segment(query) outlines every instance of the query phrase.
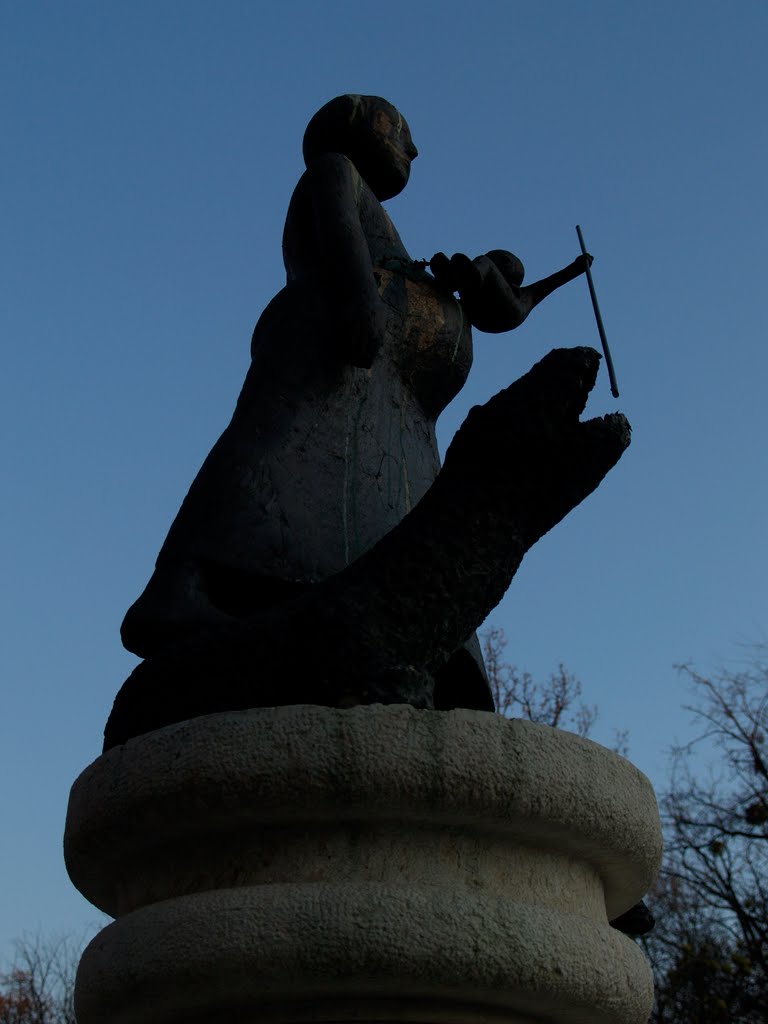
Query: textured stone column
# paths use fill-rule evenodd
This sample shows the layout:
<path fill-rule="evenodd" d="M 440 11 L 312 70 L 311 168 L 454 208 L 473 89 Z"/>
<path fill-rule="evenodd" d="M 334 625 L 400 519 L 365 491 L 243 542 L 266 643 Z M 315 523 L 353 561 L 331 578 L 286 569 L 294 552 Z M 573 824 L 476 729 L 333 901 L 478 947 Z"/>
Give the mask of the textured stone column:
<path fill-rule="evenodd" d="M 76 1000 L 79 1024 L 270 1024 L 274 1022 L 385 1022 L 645 1024 L 652 1004 L 652 976 L 637 945 L 607 924 L 645 894 L 659 865 L 660 835 L 656 803 L 648 780 L 625 759 L 571 734 L 482 712 L 432 712 L 397 705 L 335 709 L 295 706 L 211 715 L 158 730 L 111 750 L 85 770 L 72 789 L 64 845 L 72 881 L 91 902 L 117 919 L 92 940 L 79 965 Z"/>

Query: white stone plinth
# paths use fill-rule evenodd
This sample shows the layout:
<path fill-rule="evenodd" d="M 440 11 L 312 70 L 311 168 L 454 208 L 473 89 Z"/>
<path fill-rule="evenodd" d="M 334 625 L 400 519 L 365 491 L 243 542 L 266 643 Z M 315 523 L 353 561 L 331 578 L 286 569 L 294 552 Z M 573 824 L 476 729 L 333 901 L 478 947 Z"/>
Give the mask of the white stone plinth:
<path fill-rule="evenodd" d="M 118 919 L 93 940 L 80 962 L 76 999 L 79 1024 L 247 1024 L 287 1022 L 385 1022 L 646 1024 L 652 1001 L 651 973 L 637 945 L 607 924 L 645 894 L 658 870 L 661 844 L 656 803 L 648 780 L 625 759 L 569 733 L 476 711 L 428 712 L 401 705 L 339 709 L 293 706 L 207 716 L 159 730 L 110 751 L 85 770 L 72 788 L 65 840 L 67 866 L 75 886 L 96 906 Z"/>

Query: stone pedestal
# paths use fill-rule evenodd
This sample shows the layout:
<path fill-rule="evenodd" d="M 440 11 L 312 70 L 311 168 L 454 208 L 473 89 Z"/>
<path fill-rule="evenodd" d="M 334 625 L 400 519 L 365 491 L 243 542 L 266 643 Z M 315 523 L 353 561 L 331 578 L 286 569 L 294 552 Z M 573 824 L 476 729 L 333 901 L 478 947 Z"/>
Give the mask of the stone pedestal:
<path fill-rule="evenodd" d="M 661 843 L 656 803 L 648 780 L 625 759 L 571 734 L 482 712 L 431 712 L 400 705 L 337 710 L 314 706 L 291 706 L 207 716 L 155 731 L 108 752 L 83 772 L 72 789 L 65 838 L 66 860 L 73 882 L 92 903 L 117 919 L 92 940 L 79 965 L 76 1000 L 79 1024 L 276 1024 L 280 1022 L 378 1022 L 646 1024 L 652 997 L 651 973 L 637 945 L 607 924 L 646 893 L 658 868 Z"/>

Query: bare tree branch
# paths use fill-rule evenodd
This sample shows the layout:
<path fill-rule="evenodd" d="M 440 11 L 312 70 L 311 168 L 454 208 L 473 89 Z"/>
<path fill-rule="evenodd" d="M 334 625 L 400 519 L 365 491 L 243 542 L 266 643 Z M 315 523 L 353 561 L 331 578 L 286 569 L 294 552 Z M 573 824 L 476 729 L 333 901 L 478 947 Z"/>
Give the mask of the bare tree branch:
<path fill-rule="evenodd" d="M 688 706 L 697 729 L 694 739 L 675 750 L 670 788 L 662 802 L 666 842 L 666 863 L 655 893 L 656 930 L 642 941 L 657 977 L 657 1000 L 652 1020 L 657 1024 L 725 1023 L 764 1024 L 768 1016 L 768 781 L 765 745 L 768 728 L 768 665 L 763 647 L 754 649 L 747 671 L 723 671 L 708 678 L 687 665 L 679 667 L 690 681 L 695 699 Z M 703 752 L 715 762 L 704 776 L 697 761 Z"/>

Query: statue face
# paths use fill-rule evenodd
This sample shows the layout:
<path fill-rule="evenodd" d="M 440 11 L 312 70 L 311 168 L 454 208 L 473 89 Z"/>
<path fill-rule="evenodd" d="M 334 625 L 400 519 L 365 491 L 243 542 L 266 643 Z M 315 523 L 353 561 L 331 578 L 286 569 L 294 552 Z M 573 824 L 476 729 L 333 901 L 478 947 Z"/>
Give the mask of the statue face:
<path fill-rule="evenodd" d="M 398 194 L 403 190 L 409 179 L 411 162 L 418 154 L 405 119 L 394 107 L 384 101 L 372 107 L 361 130 L 358 152 L 353 159 L 359 171 L 378 199 L 385 200 Z"/>
<path fill-rule="evenodd" d="M 380 97 L 347 94 L 330 101 L 313 116 L 305 132 L 303 150 L 307 164 L 324 153 L 342 153 L 350 159 L 378 199 L 383 200 L 393 197 L 403 190 L 409 179 L 411 162 L 418 154 L 412 140 L 409 127 L 400 113 L 387 101 Z"/>

